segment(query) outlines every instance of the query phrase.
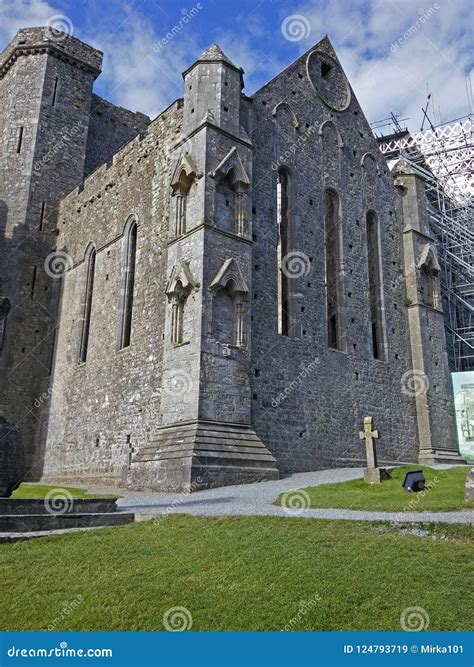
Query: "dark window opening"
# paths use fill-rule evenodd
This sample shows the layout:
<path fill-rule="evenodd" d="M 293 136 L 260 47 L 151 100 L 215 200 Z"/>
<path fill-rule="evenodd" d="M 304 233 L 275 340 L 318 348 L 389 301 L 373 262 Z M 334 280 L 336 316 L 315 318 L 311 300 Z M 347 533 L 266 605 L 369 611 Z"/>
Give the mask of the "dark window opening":
<path fill-rule="evenodd" d="M 35 287 L 36 283 L 37 267 L 34 267 L 33 270 L 32 276 L 30 293 L 30 297 L 33 298 L 34 296 Z"/>
<path fill-rule="evenodd" d="M 131 341 L 132 319 L 136 261 L 137 231 L 137 224 L 134 222 L 129 229 L 125 254 L 125 269 L 123 299 L 121 311 L 122 313 L 122 319 L 120 341 L 119 350 L 129 346 Z"/>
<path fill-rule="evenodd" d="M 321 74 L 322 78 L 326 79 L 330 73 L 332 69 L 331 65 L 328 63 L 322 60 L 321 65 Z"/>
<path fill-rule="evenodd" d="M 89 255 L 87 269 L 86 288 L 84 302 L 82 324 L 79 354 L 79 362 L 82 363 L 86 362 L 88 350 L 91 316 L 94 280 L 96 256 L 96 252 L 93 248 Z"/>
<path fill-rule="evenodd" d="M 20 126 L 18 130 L 17 150 L 17 153 L 20 153 L 22 145 L 23 136 L 24 128 L 23 126 Z"/>
<path fill-rule="evenodd" d="M 43 201 L 41 205 L 40 219 L 39 224 L 39 231 L 43 231 L 44 218 L 45 214 L 45 202 Z"/>
<path fill-rule="evenodd" d="M 58 85 L 58 77 L 55 78 L 53 93 L 51 106 L 52 105 L 53 107 L 56 106 L 57 97 Z"/>
<path fill-rule="evenodd" d="M 380 256 L 379 227 L 377 217 L 375 213 L 372 211 L 367 214 L 367 247 L 369 286 L 370 317 L 373 355 L 375 359 L 385 360 L 384 332 L 382 280 Z"/>
<path fill-rule="evenodd" d="M 325 258 L 326 301 L 328 346 L 333 349 L 343 350 L 341 306 L 342 299 L 341 290 L 342 259 L 341 242 L 341 223 L 339 209 L 339 197 L 333 190 L 325 190 L 324 199 Z"/>

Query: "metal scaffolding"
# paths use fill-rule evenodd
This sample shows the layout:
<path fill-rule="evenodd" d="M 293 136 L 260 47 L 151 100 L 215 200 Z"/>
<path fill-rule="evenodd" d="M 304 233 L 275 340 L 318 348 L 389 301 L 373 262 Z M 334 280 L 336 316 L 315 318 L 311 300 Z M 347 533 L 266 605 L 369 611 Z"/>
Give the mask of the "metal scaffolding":
<path fill-rule="evenodd" d="M 397 127 L 393 135 L 378 137 L 380 149 L 390 163 L 403 156 L 424 178 L 428 202 L 428 210 L 431 229 L 436 243 L 441 267 L 441 286 L 444 310 L 449 363 L 452 371 L 474 370 L 474 168 L 474 125 L 472 115 L 423 131 L 413 133 L 401 128 L 392 115 Z"/>

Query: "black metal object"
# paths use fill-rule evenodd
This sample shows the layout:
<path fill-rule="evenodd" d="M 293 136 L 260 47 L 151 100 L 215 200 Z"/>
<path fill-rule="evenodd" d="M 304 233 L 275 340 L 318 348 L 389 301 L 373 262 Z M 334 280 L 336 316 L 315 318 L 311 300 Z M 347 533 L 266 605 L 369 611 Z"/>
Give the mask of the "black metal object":
<path fill-rule="evenodd" d="M 425 487 L 425 480 L 422 470 L 417 470 L 415 471 L 410 471 L 406 473 L 403 483 L 403 487 L 405 491 L 412 492 L 417 492 L 422 491 Z"/>

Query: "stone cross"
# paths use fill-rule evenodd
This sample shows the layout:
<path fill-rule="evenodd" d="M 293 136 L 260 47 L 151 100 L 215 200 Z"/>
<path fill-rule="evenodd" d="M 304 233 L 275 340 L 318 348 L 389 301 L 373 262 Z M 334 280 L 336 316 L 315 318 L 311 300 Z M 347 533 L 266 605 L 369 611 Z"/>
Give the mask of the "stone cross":
<path fill-rule="evenodd" d="M 364 430 L 359 432 L 359 436 L 361 440 L 365 439 L 366 448 L 367 464 L 367 468 L 377 468 L 377 460 L 375 448 L 375 444 L 374 440 L 379 438 L 379 434 L 378 430 L 372 430 L 372 417 L 364 417 Z"/>
<path fill-rule="evenodd" d="M 386 470 L 377 466 L 377 459 L 375 447 L 375 440 L 379 438 L 379 434 L 378 430 L 373 430 L 372 417 L 364 417 L 364 430 L 359 432 L 359 436 L 361 440 L 365 439 L 367 462 L 367 468 L 364 469 L 364 480 L 369 483 L 380 483 L 385 479 L 389 479 L 390 476 Z"/>

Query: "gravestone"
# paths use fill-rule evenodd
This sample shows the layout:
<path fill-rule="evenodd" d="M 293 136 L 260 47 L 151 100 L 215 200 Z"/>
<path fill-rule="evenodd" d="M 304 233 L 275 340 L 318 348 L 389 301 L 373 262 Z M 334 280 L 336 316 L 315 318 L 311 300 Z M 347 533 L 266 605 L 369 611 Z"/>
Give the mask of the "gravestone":
<path fill-rule="evenodd" d="M 467 476 L 465 484 L 465 501 L 470 502 L 474 501 L 474 468 L 471 468 Z"/>
<path fill-rule="evenodd" d="M 375 445 L 375 439 L 379 439 L 379 434 L 378 430 L 373 430 L 372 417 L 364 417 L 364 430 L 359 432 L 360 440 L 365 439 L 367 462 L 367 466 L 364 470 L 364 480 L 369 484 L 380 483 L 385 480 L 391 478 L 386 469 L 377 467 L 377 459 Z"/>
<path fill-rule="evenodd" d="M 25 457 L 23 444 L 19 428 L 0 415 L 0 497 L 8 498 L 23 480 L 25 472 Z"/>

